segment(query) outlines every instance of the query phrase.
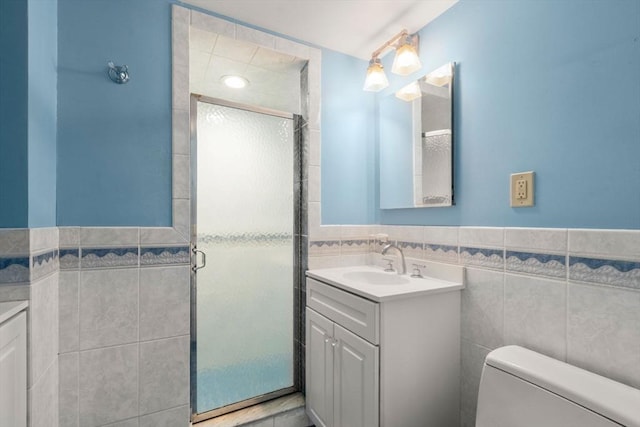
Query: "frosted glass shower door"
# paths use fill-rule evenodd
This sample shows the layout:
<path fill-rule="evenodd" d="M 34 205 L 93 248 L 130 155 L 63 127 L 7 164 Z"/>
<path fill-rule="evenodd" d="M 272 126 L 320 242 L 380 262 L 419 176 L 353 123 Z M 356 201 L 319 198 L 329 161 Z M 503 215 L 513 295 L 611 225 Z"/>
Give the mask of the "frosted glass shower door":
<path fill-rule="evenodd" d="M 293 386 L 293 303 L 294 151 L 293 119 L 285 118 L 199 101 L 197 105 L 196 174 L 196 231 L 194 236 L 197 249 L 206 253 L 206 266 L 196 272 L 197 305 L 196 378 L 196 413 L 203 413 L 243 402 Z"/>

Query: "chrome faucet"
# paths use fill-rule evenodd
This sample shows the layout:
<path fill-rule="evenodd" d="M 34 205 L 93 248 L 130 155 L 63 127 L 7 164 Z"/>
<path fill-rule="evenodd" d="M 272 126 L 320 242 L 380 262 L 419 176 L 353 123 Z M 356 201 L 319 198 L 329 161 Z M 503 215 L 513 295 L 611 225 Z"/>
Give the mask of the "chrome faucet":
<path fill-rule="evenodd" d="M 390 249 L 394 249 L 399 253 L 401 260 L 401 266 L 398 270 L 398 275 L 406 274 L 406 265 L 404 255 L 401 249 L 392 243 L 387 243 L 383 248 L 381 253 L 384 257 Z"/>

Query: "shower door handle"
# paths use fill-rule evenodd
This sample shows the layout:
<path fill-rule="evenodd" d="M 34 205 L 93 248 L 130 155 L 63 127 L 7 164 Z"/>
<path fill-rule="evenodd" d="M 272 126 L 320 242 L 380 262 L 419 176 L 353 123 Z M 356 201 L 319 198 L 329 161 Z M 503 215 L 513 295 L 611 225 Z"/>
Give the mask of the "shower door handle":
<path fill-rule="evenodd" d="M 202 251 L 197 249 L 194 246 L 193 251 L 193 252 L 195 256 L 195 263 L 192 269 L 195 273 L 196 272 L 200 269 L 204 268 L 206 265 L 206 253 Z M 197 261 L 197 257 L 198 253 L 202 254 L 202 264 L 198 265 Z"/>

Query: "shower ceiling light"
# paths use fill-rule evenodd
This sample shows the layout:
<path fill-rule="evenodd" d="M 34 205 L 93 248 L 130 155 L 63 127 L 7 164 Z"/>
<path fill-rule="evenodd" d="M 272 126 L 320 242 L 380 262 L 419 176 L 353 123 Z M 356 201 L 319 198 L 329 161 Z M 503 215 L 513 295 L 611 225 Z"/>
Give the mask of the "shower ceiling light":
<path fill-rule="evenodd" d="M 376 92 L 386 88 L 389 84 L 388 80 L 384 72 L 384 69 L 381 63 L 379 58 L 372 58 L 369 64 L 363 90 L 367 91 L 371 91 Z"/>
<path fill-rule="evenodd" d="M 379 58 L 379 57 L 387 48 L 392 47 L 396 48 L 396 53 L 391 71 L 400 75 L 408 75 L 418 70 L 422 67 L 418 54 L 418 48 L 419 36 L 416 34 L 410 36 L 407 30 L 404 30 L 393 37 L 372 53 L 372 57 L 370 61 L 364 86 L 364 90 L 369 91 L 380 91 L 388 86 L 388 81 Z"/>
<path fill-rule="evenodd" d="M 250 83 L 247 79 L 243 77 L 234 75 L 223 75 L 220 80 L 228 87 L 236 89 L 240 89 L 245 87 Z"/>

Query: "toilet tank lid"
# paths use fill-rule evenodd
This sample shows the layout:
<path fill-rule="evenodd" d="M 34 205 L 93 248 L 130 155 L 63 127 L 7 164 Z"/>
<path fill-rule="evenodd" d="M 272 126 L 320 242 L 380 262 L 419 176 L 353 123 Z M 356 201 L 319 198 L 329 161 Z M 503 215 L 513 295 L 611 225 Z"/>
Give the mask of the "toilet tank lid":
<path fill-rule="evenodd" d="M 485 363 L 490 366 L 499 369 L 561 396 L 577 404 L 587 408 L 625 426 L 632 427 L 640 427 L 640 390 L 631 387 L 582 369 L 515 345 L 498 348 L 487 355 Z"/>

